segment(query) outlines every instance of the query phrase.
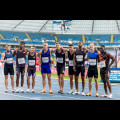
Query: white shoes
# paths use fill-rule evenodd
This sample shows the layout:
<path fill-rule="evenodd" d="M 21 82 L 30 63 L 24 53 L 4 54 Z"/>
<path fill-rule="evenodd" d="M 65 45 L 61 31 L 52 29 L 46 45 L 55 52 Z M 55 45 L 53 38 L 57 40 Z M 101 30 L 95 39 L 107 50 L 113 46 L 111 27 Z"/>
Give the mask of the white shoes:
<path fill-rule="evenodd" d="M 106 96 L 110 99 L 112 99 L 112 94 L 108 94 L 110 95 Z"/>
<path fill-rule="evenodd" d="M 30 88 L 29 90 L 28 88 L 26 92 L 29 93 L 30 92 Z"/>
<path fill-rule="evenodd" d="M 82 92 L 82 96 L 85 96 L 85 94 L 86 93 Z"/>

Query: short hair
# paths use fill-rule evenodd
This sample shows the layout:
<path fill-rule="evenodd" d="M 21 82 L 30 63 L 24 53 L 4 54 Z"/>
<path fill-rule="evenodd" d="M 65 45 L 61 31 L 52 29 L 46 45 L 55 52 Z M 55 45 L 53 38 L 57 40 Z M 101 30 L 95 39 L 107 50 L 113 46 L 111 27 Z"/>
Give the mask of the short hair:
<path fill-rule="evenodd" d="M 34 46 L 30 46 L 36 48 L 36 46 L 32 45 Z"/>
<path fill-rule="evenodd" d="M 49 44 L 46 42 L 44 42 L 44 44 Z"/>
<path fill-rule="evenodd" d="M 93 43 L 89 43 L 92 44 L 95 46 L 95 44 Z"/>
<path fill-rule="evenodd" d="M 56 42 L 56 44 L 60 44 L 60 42 Z"/>
<path fill-rule="evenodd" d="M 83 43 L 83 41 L 82 40 L 78 41 Z"/>
<path fill-rule="evenodd" d="M 73 44 L 69 44 L 68 46 L 73 46 Z"/>
<path fill-rule="evenodd" d="M 11 47 L 11 45 L 10 44 L 6 44 L 6 47 Z"/>
<path fill-rule="evenodd" d="M 100 46 L 105 48 L 105 46 L 103 45 Z"/>
<path fill-rule="evenodd" d="M 23 41 L 21 41 L 20 44 L 22 43 L 25 44 L 25 42 Z"/>

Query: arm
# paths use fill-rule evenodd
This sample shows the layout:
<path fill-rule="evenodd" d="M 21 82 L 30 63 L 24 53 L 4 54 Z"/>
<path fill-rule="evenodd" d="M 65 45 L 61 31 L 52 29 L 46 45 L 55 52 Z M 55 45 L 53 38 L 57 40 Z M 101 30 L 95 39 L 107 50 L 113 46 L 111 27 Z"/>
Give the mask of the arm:
<path fill-rule="evenodd" d="M 17 47 L 13 52 L 13 58 L 15 56 L 17 52 Z"/>
<path fill-rule="evenodd" d="M 39 62 L 38 60 L 39 64 L 39 69 L 41 72 L 41 52 L 42 52 L 41 50 L 38 54 L 39 58 Z"/>
<path fill-rule="evenodd" d="M 85 53 L 88 53 L 89 51 L 86 47 L 85 49 Z"/>
<path fill-rule="evenodd" d="M 30 52 L 26 47 L 25 49 L 26 55 L 29 51 Z"/>
<path fill-rule="evenodd" d="M 75 65 L 76 63 L 76 53 L 74 53 L 73 56 L 73 70 L 76 71 Z"/>
<path fill-rule="evenodd" d="M 85 61 L 88 61 L 89 60 L 89 56 L 87 54 L 87 58 L 86 56 Z"/>
<path fill-rule="evenodd" d="M 51 53 L 55 53 L 56 51 L 56 47 L 55 49 L 51 48 L 49 48 L 51 52 Z"/>
<path fill-rule="evenodd" d="M 5 59 L 4 61 L 5 55 L 5 53 L 3 53 L 1 59 L 1 63 L 7 62 L 6 61 Z"/>
<path fill-rule="evenodd" d="M 106 53 L 107 56 L 112 59 L 111 63 L 109 65 L 109 69 L 113 63 L 114 63 L 116 59 L 114 58 L 115 57 L 110 54 L 110 53 Z"/>

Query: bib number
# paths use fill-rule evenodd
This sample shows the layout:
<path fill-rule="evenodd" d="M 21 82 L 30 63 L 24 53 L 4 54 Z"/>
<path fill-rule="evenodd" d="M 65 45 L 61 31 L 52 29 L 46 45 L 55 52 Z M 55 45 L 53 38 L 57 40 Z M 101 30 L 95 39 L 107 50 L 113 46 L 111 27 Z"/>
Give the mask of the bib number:
<path fill-rule="evenodd" d="M 49 58 L 47 57 L 42 57 L 42 62 L 44 63 L 48 63 L 49 62 Z"/>
<path fill-rule="evenodd" d="M 29 66 L 34 66 L 35 64 L 35 60 L 29 60 Z"/>
<path fill-rule="evenodd" d="M 101 61 L 100 63 L 99 61 L 99 68 L 107 67 L 106 66 L 105 61 Z"/>
<path fill-rule="evenodd" d="M 73 60 L 69 60 L 69 66 L 73 66 Z"/>
<path fill-rule="evenodd" d="M 77 54 L 76 59 L 78 62 L 82 62 L 83 60 L 83 55 L 78 55 Z"/>
<path fill-rule="evenodd" d="M 25 64 L 25 59 L 23 58 L 18 58 L 18 64 Z"/>
<path fill-rule="evenodd" d="M 63 63 L 63 58 L 57 58 L 57 62 L 59 63 Z"/>
<path fill-rule="evenodd" d="M 91 65 L 95 66 L 96 64 L 96 59 L 89 59 L 89 65 Z"/>
<path fill-rule="evenodd" d="M 13 58 L 7 58 L 7 63 L 13 63 Z"/>

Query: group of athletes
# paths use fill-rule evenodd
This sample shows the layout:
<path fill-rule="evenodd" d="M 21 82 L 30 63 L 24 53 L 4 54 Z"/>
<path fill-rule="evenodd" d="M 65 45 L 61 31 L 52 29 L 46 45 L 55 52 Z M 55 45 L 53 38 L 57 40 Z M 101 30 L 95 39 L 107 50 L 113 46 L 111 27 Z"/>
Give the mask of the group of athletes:
<path fill-rule="evenodd" d="M 57 43 L 56 41 L 56 48 L 49 48 L 48 43 L 45 42 L 41 51 L 37 53 L 35 52 L 36 48 L 35 46 L 31 46 L 31 50 L 29 51 L 26 47 L 25 49 L 25 44 L 24 42 L 20 42 L 19 48 L 17 48 L 13 51 L 12 49 L 11 51 L 11 45 L 6 45 L 6 50 L 7 51 L 2 54 L 1 62 L 4 63 L 5 86 L 6 88 L 5 92 L 8 92 L 8 74 L 10 74 L 12 88 L 12 92 L 15 92 L 14 87 L 14 75 L 13 58 L 16 54 L 16 91 L 18 94 L 19 90 L 18 88 L 19 84 L 19 79 L 21 76 L 21 92 L 24 92 L 23 88 L 24 82 L 25 69 L 26 61 L 26 54 L 28 57 L 27 78 L 27 86 L 28 88 L 26 92 L 30 92 L 30 78 L 32 75 L 32 92 L 34 93 L 35 80 L 36 72 L 36 59 L 38 56 L 39 60 L 39 69 L 41 73 L 42 77 L 43 91 L 42 89 L 41 93 L 46 93 L 46 76 L 47 74 L 49 89 L 49 93 L 51 94 L 53 93 L 52 89 L 51 72 L 51 54 L 55 52 L 56 58 L 56 69 L 58 77 L 58 81 L 60 89 L 59 89 L 58 93 L 63 94 L 64 84 L 65 63 L 66 58 L 68 58 L 69 62 L 68 68 L 70 80 L 70 91 L 67 93 L 75 95 L 80 94 L 79 89 L 79 81 L 78 83 L 79 76 L 81 73 L 82 85 L 82 95 L 91 96 L 92 94 L 92 80 L 94 76 L 96 91 L 96 95 L 94 96 L 98 97 L 99 96 L 98 92 L 99 90 L 98 77 L 98 64 L 99 62 L 100 73 L 102 80 L 103 80 L 105 93 L 104 95 L 101 95 L 101 97 L 105 97 L 112 98 L 112 91 L 111 84 L 109 80 L 110 74 L 110 69 L 111 65 L 115 62 L 115 59 L 110 53 L 106 52 L 104 44 L 100 46 L 100 51 L 97 51 L 99 50 L 95 48 L 94 42 L 90 44 L 90 49 L 83 47 L 83 42 L 79 40 L 78 47 L 79 48 L 74 48 L 73 44 L 69 44 L 68 48 L 63 48 L 58 41 Z M 86 95 L 84 91 L 85 87 L 85 61 L 89 61 L 89 65 L 87 74 L 89 81 L 89 93 L 87 94 Z M 75 76 L 75 92 L 73 92 L 73 80 Z M 110 94 L 108 95 L 107 87 L 109 90 Z M 111 63 L 109 63 L 111 58 L 112 59 Z"/>

